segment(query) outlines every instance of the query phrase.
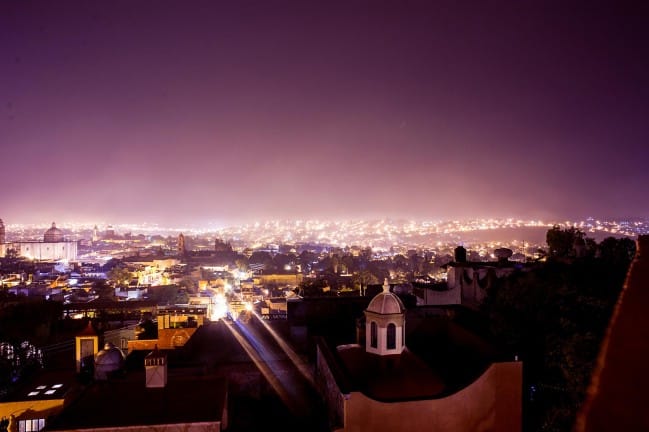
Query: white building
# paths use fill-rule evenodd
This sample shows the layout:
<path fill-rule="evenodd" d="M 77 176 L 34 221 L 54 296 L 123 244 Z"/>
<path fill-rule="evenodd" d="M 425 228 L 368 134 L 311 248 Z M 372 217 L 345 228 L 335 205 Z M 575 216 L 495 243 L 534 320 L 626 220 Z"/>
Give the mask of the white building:
<path fill-rule="evenodd" d="M 0 256 L 5 257 L 10 250 L 14 250 L 18 256 L 21 256 L 29 259 L 41 261 L 75 261 L 77 258 L 77 249 L 78 245 L 76 241 L 69 241 L 65 239 L 62 231 L 55 226 L 57 225 L 53 222 L 51 227 L 44 234 L 43 241 L 17 241 L 0 244 Z"/>

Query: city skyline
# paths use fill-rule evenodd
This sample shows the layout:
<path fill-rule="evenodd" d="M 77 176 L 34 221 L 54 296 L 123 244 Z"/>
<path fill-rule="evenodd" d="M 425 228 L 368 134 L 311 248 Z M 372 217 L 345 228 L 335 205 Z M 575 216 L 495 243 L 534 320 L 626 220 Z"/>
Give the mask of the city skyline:
<path fill-rule="evenodd" d="M 649 97 L 646 81 L 649 10 L 632 2 L 573 4 L 546 2 L 539 4 L 448 2 L 331 2 L 309 5 L 295 1 L 247 2 L 33 2 L 6 2 L 0 5 L 0 44 L 4 66 L 0 79 L 1 213 L 4 223 L 82 220 L 147 222 L 167 226 L 212 224 L 228 226 L 263 220 L 396 218 L 426 220 L 505 218 L 565 220 L 589 217 L 645 217 L 649 214 L 647 157 Z"/>

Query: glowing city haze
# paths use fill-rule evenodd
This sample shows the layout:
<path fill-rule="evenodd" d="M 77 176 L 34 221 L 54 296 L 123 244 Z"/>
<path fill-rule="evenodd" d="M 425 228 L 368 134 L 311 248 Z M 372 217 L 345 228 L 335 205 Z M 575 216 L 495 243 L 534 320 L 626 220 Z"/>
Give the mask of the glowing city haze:
<path fill-rule="evenodd" d="M 368 2 L 238 1 L 71 1 L 31 1 L 0 3 L 0 201 L 0 216 L 8 223 L 67 221 L 149 222 L 172 225 L 214 222 L 223 225 L 270 219 L 335 219 L 399 217 L 425 219 L 508 217 L 532 219 L 637 216 L 648 215 L 649 157 L 648 10 L 637 2 L 466 2 L 446 1 Z"/>

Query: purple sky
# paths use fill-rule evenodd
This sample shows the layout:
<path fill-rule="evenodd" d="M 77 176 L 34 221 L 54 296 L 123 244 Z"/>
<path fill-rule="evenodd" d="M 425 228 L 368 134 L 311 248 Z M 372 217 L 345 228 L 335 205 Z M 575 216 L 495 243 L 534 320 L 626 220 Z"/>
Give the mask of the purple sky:
<path fill-rule="evenodd" d="M 77 220 L 83 221 L 229 224 L 275 218 L 322 218 L 401 217 L 423 219 L 512 216 L 526 218 L 649 216 L 649 7 L 627 2 L 514 1 L 509 2 L 413 1 L 142 1 L 23 1 L 0 1 L 0 217 L 7 223 Z"/>

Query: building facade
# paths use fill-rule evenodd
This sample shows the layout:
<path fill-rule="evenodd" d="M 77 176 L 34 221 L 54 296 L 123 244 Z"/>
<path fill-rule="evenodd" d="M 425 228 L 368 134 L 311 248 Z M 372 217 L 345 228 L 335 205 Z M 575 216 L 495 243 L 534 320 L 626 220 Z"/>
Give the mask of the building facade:
<path fill-rule="evenodd" d="M 65 239 L 62 231 L 55 226 L 57 225 L 53 222 L 51 227 L 44 233 L 42 241 L 20 241 L 6 242 L 5 231 L 4 225 L 0 219 L 0 256 L 5 257 L 11 251 L 17 255 L 31 260 L 44 261 L 76 261 L 78 252 L 78 242 Z"/>

